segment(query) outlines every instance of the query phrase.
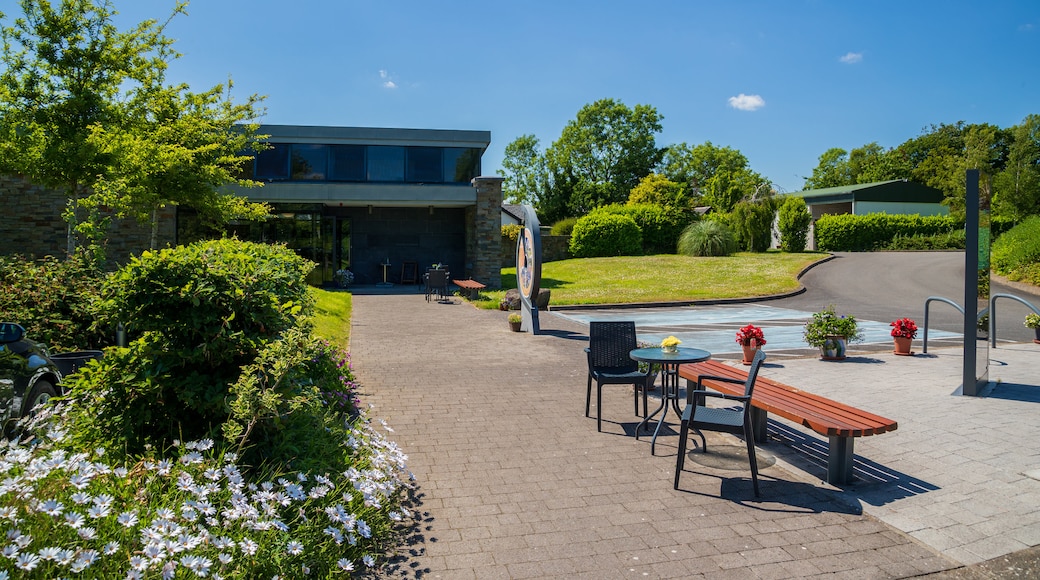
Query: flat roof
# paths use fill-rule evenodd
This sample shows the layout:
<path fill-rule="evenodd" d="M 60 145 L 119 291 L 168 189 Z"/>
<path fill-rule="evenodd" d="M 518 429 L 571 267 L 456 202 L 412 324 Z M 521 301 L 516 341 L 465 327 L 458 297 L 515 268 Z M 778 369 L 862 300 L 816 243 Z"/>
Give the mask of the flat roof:
<path fill-rule="evenodd" d="M 491 131 L 360 127 L 310 126 L 304 125 L 276 125 L 260 124 L 258 134 L 268 135 L 267 141 L 274 143 L 288 143 L 343 144 L 478 148 L 484 151 L 489 146 L 491 139 Z"/>
<path fill-rule="evenodd" d="M 825 188 L 805 190 L 787 194 L 804 198 L 808 204 L 816 204 L 861 201 L 894 202 L 939 203 L 943 201 L 944 196 L 942 191 L 922 184 L 906 180 L 890 180 L 885 181 Z"/>

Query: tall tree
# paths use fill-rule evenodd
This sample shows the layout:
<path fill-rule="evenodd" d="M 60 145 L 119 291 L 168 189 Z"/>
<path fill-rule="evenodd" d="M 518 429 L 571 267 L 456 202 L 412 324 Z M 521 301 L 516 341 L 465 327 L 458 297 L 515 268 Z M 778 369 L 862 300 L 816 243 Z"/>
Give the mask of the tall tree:
<path fill-rule="evenodd" d="M 517 138 L 505 147 L 502 172 L 504 176 L 503 191 L 505 199 L 511 203 L 535 205 L 547 184 L 546 165 L 545 159 L 539 149 L 539 140 L 532 134 L 525 134 Z"/>
<path fill-rule="evenodd" d="M 753 198 L 769 185 L 767 180 L 751 169 L 748 160 L 740 151 L 729 147 L 718 147 L 709 141 L 693 147 L 685 143 L 670 146 L 665 153 L 660 167 L 662 172 L 669 180 L 684 184 L 700 198 L 700 203 L 711 206 L 717 211 L 728 213 L 739 200 Z"/>
<path fill-rule="evenodd" d="M 1008 159 L 1004 169 L 994 177 L 993 197 L 994 214 L 1004 215 L 1017 221 L 1031 215 L 1040 214 L 1040 115 L 1032 114 L 1024 119 L 1021 124 L 1011 128 L 1012 139 L 1008 153 Z"/>
<path fill-rule="evenodd" d="M 811 177 L 805 178 L 804 189 L 819 189 L 849 185 L 853 183 L 848 162 L 848 152 L 840 148 L 830 148 L 820 155 L 817 166 L 814 170 Z"/>
<path fill-rule="evenodd" d="M 664 151 L 656 147 L 655 134 L 660 132 L 662 116 L 652 106 L 640 105 L 630 108 L 612 99 L 603 99 L 583 107 L 545 154 L 550 191 L 538 208 L 543 214 L 562 212 L 566 215 L 551 215 L 550 219 L 582 215 L 596 207 L 625 201 L 630 190 L 660 162 Z"/>
<path fill-rule="evenodd" d="M 652 204 L 683 212 L 691 212 L 693 208 L 693 201 L 685 184 L 672 181 L 660 174 L 655 173 L 644 177 L 636 187 L 631 190 L 627 204 Z"/>

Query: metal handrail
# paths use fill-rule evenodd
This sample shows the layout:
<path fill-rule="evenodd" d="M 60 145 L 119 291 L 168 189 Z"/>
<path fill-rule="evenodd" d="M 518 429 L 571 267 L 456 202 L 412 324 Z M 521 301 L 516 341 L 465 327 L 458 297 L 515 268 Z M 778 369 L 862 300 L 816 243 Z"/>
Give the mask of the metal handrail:
<path fill-rule="evenodd" d="M 997 298 L 1007 298 L 1015 300 L 1025 305 L 1038 315 L 1040 315 L 1040 310 L 1035 306 L 1021 297 L 1009 294 L 998 293 L 990 296 L 988 309 L 991 314 L 989 321 L 989 333 L 992 347 L 996 348 L 997 344 L 996 321 L 996 311 L 995 306 Z"/>
<path fill-rule="evenodd" d="M 932 301 L 938 301 L 946 303 L 954 307 L 963 315 L 966 313 L 963 307 L 949 299 L 936 296 L 929 296 L 925 302 L 925 307 L 923 331 L 923 337 L 922 352 L 927 354 L 929 319 L 929 306 Z"/>

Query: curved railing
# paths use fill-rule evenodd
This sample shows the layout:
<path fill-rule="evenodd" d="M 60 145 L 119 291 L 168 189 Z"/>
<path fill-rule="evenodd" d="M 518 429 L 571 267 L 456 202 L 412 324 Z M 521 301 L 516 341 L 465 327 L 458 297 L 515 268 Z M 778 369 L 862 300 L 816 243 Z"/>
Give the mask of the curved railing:
<path fill-rule="evenodd" d="M 998 293 L 990 296 L 988 309 L 991 314 L 989 321 L 989 333 L 991 342 L 991 346 L 995 348 L 997 346 L 996 317 L 996 298 L 1006 298 L 1015 300 L 1025 305 L 1038 315 L 1040 315 L 1040 310 L 1035 306 L 1023 298 L 1009 294 Z"/>
<path fill-rule="evenodd" d="M 931 302 L 936 301 L 942 302 L 950 305 L 957 309 L 963 316 L 965 312 L 963 307 L 949 299 L 936 296 L 931 296 L 926 299 L 925 305 L 923 331 L 922 352 L 927 353 L 929 321 L 929 307 Z"/>

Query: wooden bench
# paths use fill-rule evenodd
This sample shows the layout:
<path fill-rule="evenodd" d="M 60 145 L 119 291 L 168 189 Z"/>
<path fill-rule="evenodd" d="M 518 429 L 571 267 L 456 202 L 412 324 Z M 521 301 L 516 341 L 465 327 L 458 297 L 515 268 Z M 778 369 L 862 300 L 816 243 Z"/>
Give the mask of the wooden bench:
<path fill-rule="evenodd" d="M 469 299 L 478 299 L 480 290 L 486 288 L 486 285 L 470 279 L 466 279 L 462 280 L 454 280 L 451 282 L 461 289 L 467 291 Z"/>
<path fill-rule="evenodd" d="M 752 397 L 752 416 L 755 438 L 758 443 L 765 443 L 768 413 L 772 413 L 809 428 L 829 438 L 827 482 L 836 486 L 852 481 L 853 468 L 854 442 L 856 437 L 880 434 L 897 429 L 897 422 L 818 395 L 812 394 L 767 378 L 760 373 L 757 378 Z M 738 385 L 707 379 L 703 382 L 706 387 L 723 393 L 742 395 L 747 373 L 742 369 L 716 361 L 707 361 L 700 363 L 679 365 L 679 375 L 687 380 L 687 389 L 695 389 L 699 375 L 713 375 L 737 379 L 742 382 Z"/>

